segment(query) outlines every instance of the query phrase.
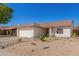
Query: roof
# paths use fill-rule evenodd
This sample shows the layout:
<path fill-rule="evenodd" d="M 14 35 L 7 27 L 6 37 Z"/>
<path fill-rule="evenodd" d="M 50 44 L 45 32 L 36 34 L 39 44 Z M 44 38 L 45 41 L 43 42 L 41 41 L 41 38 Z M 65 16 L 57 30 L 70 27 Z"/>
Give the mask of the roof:
<path fill-rule="evenodd" d="M 57 22 L 46 23 L 38 24 L 42 27 L 47 27 L 45 28 L 54 27 L 63 27 L 61 26 L 67 27 L 71 27 L 72 25 L 72 21 L 68 21 L 70 20 L 67 21 Z"/>
<path fill-rule="evenodd" d="M 40 27 L 44 28 L 57 27 L 63 27 L 61 26 L 67 27 L 71 27 L 72 25 L 72 21 L 68 20 L 67 21 L 57 22 L 44 23 L 36 23 L 24 25 L 14 26 L 0 26 L 0 29 L 4 30 L 11 29 L 15 29 L 19 27 Z"/>
<path fill-rule="evenodd" d="M 14 26 L 0 26 L 0 30 L 5 30 L 12 29 L 16 29 L 18 27 Z"/>
<path fill-rule="evenodd" d="M 59 26 L 63 27 L 61 26 L 67 27 L 71 27 L 72 25 L 72 21 L 68 20 L 66 21 L 59 22 L 55 22 L 43 23 L 36 23 L 24 25 L 20 25 L 19 27 L 34 27 L 32 26 L 36 27 L 35 26 L 44 28 L 55 27 L 61 27 Z"/>

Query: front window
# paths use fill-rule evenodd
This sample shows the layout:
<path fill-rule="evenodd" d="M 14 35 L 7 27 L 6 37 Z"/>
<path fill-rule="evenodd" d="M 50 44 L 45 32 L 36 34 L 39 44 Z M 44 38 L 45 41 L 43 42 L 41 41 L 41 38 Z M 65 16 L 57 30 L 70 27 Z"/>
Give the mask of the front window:
<path fill-rule="evenodd" d="M 57 33 L 59 34 L 63 34 L 63 28 L 57 28 Z"/>

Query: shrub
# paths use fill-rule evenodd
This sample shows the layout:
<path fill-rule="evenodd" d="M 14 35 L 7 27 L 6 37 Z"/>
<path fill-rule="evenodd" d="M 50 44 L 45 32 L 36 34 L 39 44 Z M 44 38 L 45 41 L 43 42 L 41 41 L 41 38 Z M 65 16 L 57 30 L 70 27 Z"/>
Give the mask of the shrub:
<path fill-rule="evenodd" d="M 73 36 L 74 38 L 77 37 L 77 33 L 75 32 L 73 32 Z"/>
<path fill-rule="evenodd" d="M 18 38 L 18 42 L 21 42 L 22 40 L 22 38 Z"/>
<path fill-rule="evenodd" d="M 48 36 L 44 35 L 39 35 L 38 38 L 42 41 L 47 41 Z"/>

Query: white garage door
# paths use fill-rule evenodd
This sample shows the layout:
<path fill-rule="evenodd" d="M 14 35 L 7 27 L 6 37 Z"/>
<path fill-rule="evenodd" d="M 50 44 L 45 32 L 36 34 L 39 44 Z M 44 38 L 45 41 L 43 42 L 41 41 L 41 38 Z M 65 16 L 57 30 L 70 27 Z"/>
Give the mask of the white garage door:
<path fill-rule="evenodd" d="M 29 38 L 33 37 L 33 30 L 19 30 L 19 36 L 21 37 L 25 37 Z"/>

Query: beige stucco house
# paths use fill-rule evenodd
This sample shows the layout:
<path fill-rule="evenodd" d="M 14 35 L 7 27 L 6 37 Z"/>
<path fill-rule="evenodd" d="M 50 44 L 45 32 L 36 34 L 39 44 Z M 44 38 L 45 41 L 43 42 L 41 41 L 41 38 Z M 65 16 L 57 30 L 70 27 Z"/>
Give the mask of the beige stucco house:
<path fill-rule="evenodd" d="M 17 28 L 17 36 L 20 37 L 25 37 L 30 38 L 37 37 L 39 35 L 48 34 L 50 38 L 51 37 L 71 37 L 72 35 L 73 26 L 72 21 L 61 21 L 63 22 L 58 22 L 44 23 L 37 23 L 39 24 L 36 23 L 28 25 L 19 25 Z"/>
<path fill-rule="evenodd" d="M 73 25 L 72 21 L 71 21 L 67 20 L 69 21 L 56 22 L 46 23 L 37 23 L 25 25 L 12 26 L 8 27 L 0 27 L 0 30 L 2 30 L 5 35 L 10 35 L 20 37 L 33 38 L 38 36 L 39 35 L 45 35 L 46 34 L 50 37 L 71 37 L 72 35 Z M 1 33 L 2 32 L 0 32 L 0 33 Z"/>

